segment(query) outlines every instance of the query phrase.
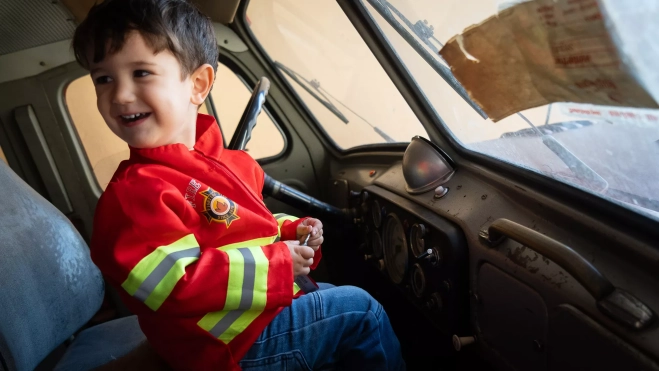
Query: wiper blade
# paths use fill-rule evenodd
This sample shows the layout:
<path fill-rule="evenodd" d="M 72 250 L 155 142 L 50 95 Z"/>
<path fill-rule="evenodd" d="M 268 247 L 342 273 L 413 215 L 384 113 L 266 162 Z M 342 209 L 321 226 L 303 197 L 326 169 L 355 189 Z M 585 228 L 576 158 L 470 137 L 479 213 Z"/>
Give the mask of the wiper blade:
<path fill-rule="evenodd" d="M 541 139 L 544 145 L 557 155 L 562 162 L 575 174 L 577 178 L 588 185 L 590 189 L 599 192 L 605 192 L 608 188 L 608 183 L 604 178 L 591 168 L 559 142 L 556 138 L 539 130 L 526 116 L 521 113 L 517 113 L 537 134 Z M 551 105 L 549 105 L 545 125 L 548 125 Z"/>
<path fill-rule="evenodd" d="M 415 34 L 427 45 L 434 51 L 439 52 L 435 46 L 430 42 L 431 38 L 437 40 L 432 34 L 432 30 L 427 27 L 418 21 L 416 25 L 409 21 L 405 16 L 386 0 L 367 0 L 372 7 L 393 27 L 396 31 L 452 88 L 484 119 L 488 118 L 487 114 L 474 102 L 471 99 L 466 91 L 453 75 L 449 68 L 443 65 L 429 52 L 415 38 L 395 17 L 392 13 L 392 11 L 396 13 L 410 29 L 414 30 Z"/>
<path fill-rule="evenodd" d="M 281 71 L 285 73 L 299 85 L 315 98 L 318 101 L 322 104 L 337 117 L 347 125 L 350 121 L 344 116 L 318 88 L 318 83 L 314 84 L 314 83 L 308 80 L 291 69 L 278 61 L 273 61 L 274 65 L 280 69 Z M 314 89 L 309 88 L 311 85 Z"/>
<path fill-rule="evenodd" d="M 322 88 L 317 80 L 312 80 L 310 81 L 280 62 L 274 61 L 274 65 L 296 82 L 300 86 L 304 89 L 342 121 L 347 125 L 349 121 L 330 100 L 326 95 L 328 95 L 333 99 L 362 120 L 362 121 L 368 125 L 381 137 L 388 143 L 394 143 L 398 142 L 383 131 L 369 122 L 363 117 L 334 97 L 328 92 Z"/>

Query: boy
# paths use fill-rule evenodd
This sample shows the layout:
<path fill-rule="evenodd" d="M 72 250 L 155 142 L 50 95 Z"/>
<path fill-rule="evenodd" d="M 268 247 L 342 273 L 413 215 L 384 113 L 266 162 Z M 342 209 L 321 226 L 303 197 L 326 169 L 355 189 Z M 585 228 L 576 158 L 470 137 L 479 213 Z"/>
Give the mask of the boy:
<path fill-rule="evenodd" d="M 73 47 L 78 62 L 90 71 L 97 95 L 97 106 L 108 127 L 130 146 L 130 159 L 121 163 L 97 205 L 91 248 L 92 259 L 121 294 L 126 305 L 138 316 L 140 325 L 153 347 L 173 368 L 181 370 L 237 369 L 259 369 L 351 367 L 362 369 L 403 369 L 399 345 L 381 306 L 365 292 L 353 287 L 330 288 L 304 295 L 293 281 L 295 276 L 306 275 L 318 262 L 323 235 L 322 223 L 318 219 L 271 215 L 262 200 L 263 171 L 245 152 L 224 150 L 218 126 L 212 117 L 196 113 L 213 86 L 219 54 L 211 22 L 185 0 L 108 0 L 92 8 L 74 34 Z M 298 241 L 308 239 L 308 247 Z"/>

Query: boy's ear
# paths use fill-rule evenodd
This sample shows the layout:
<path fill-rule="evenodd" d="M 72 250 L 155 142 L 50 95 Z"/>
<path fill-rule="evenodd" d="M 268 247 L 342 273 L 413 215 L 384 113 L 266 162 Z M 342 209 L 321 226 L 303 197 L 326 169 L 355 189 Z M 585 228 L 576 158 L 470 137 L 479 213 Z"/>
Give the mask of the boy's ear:
<path fill-rule="evenodd" d="M 190 77 L 192 82 L 192 88 L 191 103 L 197 106 L 203 104 L 211 90 L 215 76 L 215 72 L 210 64 L 204 64 L 193 71 Z"/>

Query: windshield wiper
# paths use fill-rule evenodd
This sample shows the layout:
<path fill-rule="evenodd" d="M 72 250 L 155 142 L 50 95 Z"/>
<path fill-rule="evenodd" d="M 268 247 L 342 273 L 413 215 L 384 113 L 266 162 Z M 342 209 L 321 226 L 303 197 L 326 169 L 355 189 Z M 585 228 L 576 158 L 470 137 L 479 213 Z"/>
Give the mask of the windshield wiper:
<path fill-rule="evenodd" d="M 365 123 L 371 127 L 374 131 L 388 143 L 394 143 L 398 142 L 379 128 L 373 125 L 360 115 L 322 88 L 319 81 L 314 79 L 310 81 L 289 67 L 275 60 L 273 64 L 288 76 L 331 112 L 343 122 L 348 125 L 349 121 L 346 117 L 332 102 L 327 96 L 328 96 L 358 117 Z"/>
<path fill-rule="evenodd" d="M 430 53 L 415 38 L 395 17 L 392 13 L 392 11 L 414 32 L 416 36 L 435 52 L 440 59 L 439 50 L 431 41 L 433 38 L 440 46 L 444 46 L 433 36 L 434 32 L 433 29 L 420 21 L 415 24 L 408 20 L 405 16 L 386 0 L 367 0 L 372 7 L 386 20 L 407 43 L 447 82 L 447 84 L 451 87 L 484 119 L 488 118 L 487 114 L 474 102 L 471 99 L 466 91 L 453 75 L 449 68 L 443 65 Z"/>
<path fill-rule="evenodd" d="M 323 93 L 319 88 L 319 83 L 315 80 L 310 81 L 280 62 L 274 60 L 273 64 L 281 70 L 281 71 L 285 73 L 300 86 L 304 89 L 318 101 L 322 104 L 337 117 L 347 125 L 350 121 L 341 113 Z M 309 86 L 313 87 L 313 91 L 310 87 Z"/>
<path fill-rule="evenodd" d="M 600 175 L 581 160 L 564 146 L 555 138 L 551 135 L 544 133 L 535 126 L 526 116 L 521 113 L 517 113 L 535 132 L 541 139 L 544 145 L 557 155 L 564 164 L 574 173 L 577 178 L 587 184 L 590 189 L 599 192 L 605 192 L 608 188 L 608 182 Z M 552 104 L 549 104 L 545 123 L 545 127 L 549 122 Z"/>

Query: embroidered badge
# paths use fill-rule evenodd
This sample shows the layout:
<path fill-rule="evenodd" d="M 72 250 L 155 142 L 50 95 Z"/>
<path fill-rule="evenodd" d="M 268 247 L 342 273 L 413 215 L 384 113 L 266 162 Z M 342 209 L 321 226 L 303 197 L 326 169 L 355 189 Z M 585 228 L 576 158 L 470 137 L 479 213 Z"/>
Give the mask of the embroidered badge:
<path fill-rule="evenodd" d="M 212 189 L 210 187 L 205 191 L 199 193 L 204 196 L 204 209 L 202 213 L 208 220 L 209 224 L 213 221 L 225 223 L 228 229 L 230 227 L 231 223 L 241 218 L 237 215 L 237 205 L 232 201 L 226 197 Z"/>

